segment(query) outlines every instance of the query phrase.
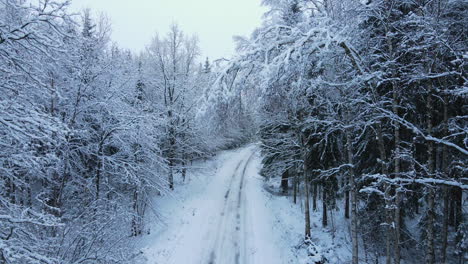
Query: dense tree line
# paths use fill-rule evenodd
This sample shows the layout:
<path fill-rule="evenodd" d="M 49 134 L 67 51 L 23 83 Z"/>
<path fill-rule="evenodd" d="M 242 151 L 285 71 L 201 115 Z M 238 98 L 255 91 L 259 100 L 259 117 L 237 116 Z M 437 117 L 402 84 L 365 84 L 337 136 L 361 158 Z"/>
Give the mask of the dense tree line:
<path fill-rule="evenodd" d="M 222 76 L 233 79 L 231 86 L 257 96 L 256 104 L 250 104 L 250 109 L 256 112 L 255 121 L 258 126 L 264 160 L 263 175 L 268 179 L 281 178 L 282 192 L 293 194 L 295 203 L 299 192 L 305 196 L 305 239 L 315 237 L 311 226 L 309 205 L 315 211 L 317 200 L 322 200 L 322 225 L 327 226 L 328 212 L 339 210 L 344 218 L 349 217 L 352 263 L 399 263 L 403 260 L 407 263 L 463 263 L 467 257 L 466 192 L 467 150 L 467 42 L 468 2 L 461 0 L 396 0 L 348 1 L 264 0 L 264 4 L 270 7 L 263 24 L 251 37 L 238 39 L 238 56 L 230 62 Z M 407 226 L 417 221 L 417 227 Z"/>
<path fill-rule="evenodd" d="M 175 25 L 166 37 L 156 37 L 147 50 L 138 56 L 119 48 L 109 41 L 110 23 L 103 17 L 93 17 L 88 9 L 73 17 L 67 9 L 69 2 L 39 1 L 35 4 L 20 0 L 0 0 L 0 263 L 118 263 L 131 260 L 131 248 L 125 238 L 146 232 L 144 217 L 152 209 L 150 197 L 174 188 L 174 174 L 184 177 L 191 160 L 209 155 L 213 150 L 202 138 L 204 132 L 197 121 L 193 108 L 207 78 L 196 61 L 199 54 L 197 39 L 187 37 Z"/>

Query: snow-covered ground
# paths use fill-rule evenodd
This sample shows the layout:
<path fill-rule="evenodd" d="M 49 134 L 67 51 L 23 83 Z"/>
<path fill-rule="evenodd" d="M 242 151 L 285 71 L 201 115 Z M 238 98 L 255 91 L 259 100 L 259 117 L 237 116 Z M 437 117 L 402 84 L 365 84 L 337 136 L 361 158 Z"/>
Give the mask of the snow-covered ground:
<path fill-rule="evenodd" d="M 261 160 L 257 146 L 253 144 L 237 150 L 223 152 L 213 159 L 200 164 L 201 169 L 191 172 L 186 183 L 181 185 L 170 195 L 155 198 L 154 205 L 162 217 L 154 220 L 154 224 L 151 228 L 151 234 L 142 239 L 142 253 L 147 264 L 188 264 L 192 263 L 215 264 L 267 264 L 308 263 L 307 251 L 301 244 L 303 240 L 304 226 L 303 214 L 300 205 L 295 205 L 286 197 L 272 195 L 263 188 L 263 179 L 259 174 Z M 317 226 L 320 220 L 313 218 L 315 237 L 314 241 L 319 250 L 326 254 L 328 258 L 335 258 L 329 263 L 342 263 L 338 256 L 345 252 L 326 250 L 331 246 L 337 248 L 328 231 L 318 231 L 322 228 Z"/>

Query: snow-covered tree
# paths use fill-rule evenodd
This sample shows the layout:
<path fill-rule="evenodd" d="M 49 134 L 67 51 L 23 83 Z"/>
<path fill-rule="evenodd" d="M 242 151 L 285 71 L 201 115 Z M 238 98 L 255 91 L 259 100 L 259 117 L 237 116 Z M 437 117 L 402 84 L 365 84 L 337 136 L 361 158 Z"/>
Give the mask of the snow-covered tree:
<path fill-rule="evenodd" d="M 466 126 L 459 123 L 466 118 L 462 111 L 466 87 L 465 59 L 462 54 L 466 51 L 466 31 L 460 28 L 460 21 L 467 20 L 461 13 L 467 6 L 458 1 L 349 1 L 263 1 L 270 9 L 263 25 L 254 32 L 250 38 L 238 39 L 238 56 L 230 62 L 222 76 L 227 79 L 235 73 L 236 79 L 229 87 L 239 85 L 244 89 L 254 89 L 259 97 L 259 107 L 249 109 L 254 111 L 259 127 L 264 159 L 263 173 L 268 179 L 278 177 L 284 190 L 288 189 L 286 178 L 297 179 L 289 170 L 304 174 L 306 235 L 314 237 L 309 224 L 309 193 L 316 198 L 313 185 L 318 184 L 324 194 L 325 206 L 334 199 L 345 196 L 345 218 L 349 208 L 352 245 L 352 263 L 358 263 L 363 254 L 359 249 L 360 223 L 385 234 L 381 237 L 364 234 L 364 248 L 368 250 L 371 243 L 376 256 L 385 255 L 387 263 L 397 263 L 409 256 L 431 263 L 447 261 L 447 247 L 454 246 L 456 241 L 448 241 L 449 223 L 456 223 L 455 215 L 462 217 L 458 201 L 451 207 L 448 196 L 460 198 L 460 191 L 467 188 L 458 174 L 467 169 L 459 164 L 466 163 Z M 424 243 L 423 247 L 415 246 L 415 241 L 420 241 L 414 230 L 408 230 L 405 224 L 407 215 L 419 215 L 422 219 L 420 228 Z M 438 189 L 443 189 L 443 203 L 437 203 Z M 442 236 L 435 235 L 438 222 L 443 225 Z M 369 217 L 376 210 L 382 214 L 377 217 Z M 436 249 L 441 247 L 441 258 L 437 258 Z M 327 214 L 325 210 L 322 217 L 325 226 Z M 224 98 L 235 98 L 228 93 L 224 93 Z"/>

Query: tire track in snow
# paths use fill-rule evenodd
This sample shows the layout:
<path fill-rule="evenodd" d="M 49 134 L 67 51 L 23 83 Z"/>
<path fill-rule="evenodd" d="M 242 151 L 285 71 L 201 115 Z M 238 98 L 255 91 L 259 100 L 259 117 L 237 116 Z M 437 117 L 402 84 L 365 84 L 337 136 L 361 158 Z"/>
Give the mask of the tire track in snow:
<path fill-rule="evenodd" d="M 240 233 L 242 230 L 241 237 L 237 240 L 242 242 L 242 252 L 240 248 L 235 248 L 237 249 L 236 260 L 235 264 L 240 264 L 240 263 L 244 264 L 248 263 L 247 258 L 247 238 L 248 234 L 247 229 L 247 223 L 246 219 L 247 215 L 246 207 L 246 201 L 244 189 L 245 183 L 246 171 L 255 153 L 254 151 L 249 157 L 246 162 L 243 169 L 240 183 L 239 188 L 237 209 L 237 213 L 236 217 L 237 221 L 236 231 Z M 242 262 L 240 262 L 241 256 L 242 258 Z"/>
<path fill-rule="evenodd" d="M 255 153 L 251 153 L 246 161 L 245 159 L 240 161 L 235 170 L 230 182 L 229 187 L 225 195 L 225 199 L 220 221 L 216 230 L 217 233 L 214 245 L 209 257 L 208 264 L 224 264 L 227 258 L 233 257 L 225 254 L 231 250 L 223 250 L 228 239 L 232 237 L 233 243 L 233 249 L 235 253 L 233 260 L 235 264 L 246 264 L 247 262 L 246 237 L 247 239 L 246 224 L 245 195 L 243 191 L 245 182 L 245 176 L 246 170 L 251 160 Z M 231 195 L 232 185 L 239 176 L 240 178 L 237 196 L 236 200 L 229 199 L 230 193 Z M 235 209 L 230 211 L 226 211 L 230 206 L 232 207 L 235 203 Z M 221 257 L 221 254 L 224 254 L 223 259 L 218 263 L 217 258 Z M 239 170 L 242 163 L 244 164 L 241 174 Z M 229 226 L 229 220 L 233 220 L 233 226 Z M 232 228 L 236 228 L 233 231 Z"/>
<path fill-rule="evenodd" d="M 224 201 L 223 208 L 220 214 L 220 220 L 218 220 L 218 224 L 216 229 L 216 237 L 214 243 L 215 244 L 211 247 L 213 248 L 209 256 L 209 259 L 208 264 L 215 264 L 216 256 L 216 249 L 220 239 L 221 231 L 223 229 L 224 223 L 226 219 L 225 214 L 226 214 L 226 210 L 228 206 L 229 197 L 232 186 L 236 177 L 236 175 L 243 161 L 241 159 L 235 169 L 233 174 L 228 185 L 228 188 L 224 196 Z"/>
<path fill-rule="evenodd" d="M 191 192 L 192 186 L 181 191 L 183 199 L 182 204 L 172 202 L 168 197 L 158 198 L 167 203 L 161 202 L 167 213 L 171 214 L 171 226 L 164 228 L 158 226 L 157 232 L 152 235 L 150 245 L 144 248 L 144 253 L 148 264 L 175 264 L 184 263 L 213 264 L 255 264 L 265 263 L 272 264 L 299 263 L 294 253 L 284 244 L 284 240 L 295 241 L 295 237 L 290 235 L 285 236 L 271 232 L 278 228 L 274 211 L 279 208 L 272 209 L 271 199 L 262 188 L 262 177 L 257 174 L 261 163 L 257 147 L 252 145 L 241 149 L 227 152 L 216 159 L 220 166 L 208 181 L 200 182 L 192 182 L 195 192 Z M 289 203 L 285 206 L 282 201 L 278 200 L 281 208 L 289 209 Z M 281 229 L 287 230 L 288 225 L 284 225 Z"/>

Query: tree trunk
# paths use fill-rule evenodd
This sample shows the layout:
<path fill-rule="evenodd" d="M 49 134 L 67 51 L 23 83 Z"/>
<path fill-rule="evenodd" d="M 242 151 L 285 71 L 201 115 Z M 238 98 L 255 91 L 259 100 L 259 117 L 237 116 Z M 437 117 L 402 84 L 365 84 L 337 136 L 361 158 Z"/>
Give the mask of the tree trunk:
<path fill-rule="evenodd" d="M 345 200 L 344 215 L 346 219 L 349 219 L 350 217 L 350 212 L 349 214 L 350 209 L 349 207 L 350 203 L 350 199 L 349 190 L 346 190 L 345 193 Z"/>
<path fill-rule="evenodd" d="M 444 198 L 443 207 L 443 217 L 442 238 L 441 259 L 441 263 L 446 264 L 447 253 L 448 233 L 449 199 L 449 188 L 444 186 L 443 191 L 443 200 Z M 442 150 L 443 174 L 445 178 L 449 178 L 448 150 L 446 145 L 443 145 Z M 447 137 L 449 131 L 448 130 L 448 104 L 447 95 L 444 95 L 444 133 Z"/>
<path fill-rule="evenodd" d="M 310 211 L 309 198 L 310 194 L 309 187 L 309 173 L 307 164 L 307 160 L 305 157 L 304 162 L 304 173 L 305 193 L 305 239 L 310 239 L 311 237 L 311 230 L 310 215 Z"/>
<path fill-rule="evenodd" d="M 400 264 L 401 257 L 400 248 L 401 228 L 401 206 L 400 208 L 401 200 L 401 195 L 398 189 L 398 187 L 395 194 L 395 211 L 394 209 L 395 214 L 394 218 L 395 226 L 395 232 L 394 257 L 394 264 Z"/>
<path fill-rule="evenodd" d="M 169 164 L 169 174 L 168 178 L 169 184 L 169 188 L 172 190 L 174 190 L 174 184 L 173 167 L 173 161 L 174 160 L 170 159 Z"/>
<path fill-rule="evenodd" d="M 314 183 L 313 186 L 313 211 L 316 211 L 317 209 L 317 188 L 318 188 L 316 183 Z"/>
<path fill-rule="evenodd" d="M 96 201 L 99 200 L 100 188 L 100 179 L 101 175 L 100 177 L 101 172 L 99 168 L 97 171 L 95 183 L 96 187 Z"/>
<path fill-rule="evenodd" d="M 443 197 L 444 195 L 443 210 L 443 217 L 442 238 L 441 259 L 441 263 L 443 264 L 447 263 L 447 255 L 448 235 L 448 224 L 449 204 L 449 191 L 448 187 L 444 187 L 444 192 Z"/>
<path fill-rule="evenodd" d="M 400 232 L 401 232 L 400 201 L 401 200 L 399 188 L 396 188 L 395 191 L 394 217 L 395 228 L 394 245 L 394 263 L 399 264 L 401 259 L 400 252 Z M 395 147 L 394 170 L 394 177 L 399 177 L 400 171 L 400 126 L 398 122 L 394 122 L 394 133 Z M 395 116 L 399 116 L 398 106 L 399 102 L 398 98 L 399 96 L 397 86 L 392 82 L 393 90 L 393 97 L 392 106 L 393 112 Z"/>
<path fill-rule="evenodd" d="M 355 183 L 354 167 L 353 158 L 353 154 L 351 138 L 351 133 L 347 128 L 346 133 L 347 144 L 346 142 L 347 150 L 347 154 L 348 164 L 350 165 L 349 174 L 350 191 L 351 205 L 351 229 L 352 251 L 352 264 L 358 264 L 359 260 L 358 251 L 358 245 L 357 222 L 357 193 Z"/>
<path fill-rule="evenodd" d="M 434 247 L 434 191 L 430 188 L 428 195 L 428 202 L 427 200 L 428 206 L 428 217 L 426 231 L 426 240 L 427 246 L 426 259 L 426 263 L 429 264 L 434 264 L 435 262 Z"/>
<path fill-rule="evenodd" d="M 10 203 L 15 204 L 16 204 L 16 184 L 15 184 L 13 179 L 10 178 L 9 183 L 10 183 L 9 188 L 9 193 Z"/>
<path fill-rule="evenodd" d="M 297 171 L 296 174 L 294 176 L 294 185 L 293 189 L 294 187 L 293 194 L 293 201 L 295 205 L 297 202 L 297 196 L 298 182 Z"/>
<path fill-rule="evenodd" d="M 455 230 L 458 230 L 458 228 L 462 221 L 462 202 L 463 192 L 461 188 L 459 187 L 454 187 L 454 199 L 453 203 L 454 207 L 454 224 Z"/>
<path fill-rule="evenodd" d="M 99 146 L 98 151 L 96 156 L 97 160 L 96 177 L 95 183 L 96 187 L 96 201 L 99 200 L 100 192 L 101 170 L 102 172 L 102 162 L 101 158 L 102 154 L 103 144 L 102 139 L 101 142 L 100 141 Z"/>
<path fill-rule="evenodd" d="M 27 207 L 31 207 L 32 205 L 32 190 L 31 188 L 32 184 L 31 177 L 27 175 L 25 177 L 26 190 L 25 199 L 25 204 Z"/>
<path fill-rule="evenodd" d="M 282 173 L 281 183 L 281 187 L 282 191 L 283 194 L 287 194 L 288 192 L 288 188 L 289 172 L 290 171 L 286 170 Z"/>
<path fill-rule="evenodd" d="M 429 188 L 427 199 L 427 204 L 428 216 L 426 230 L 426 243 L 427 247 L 426 256 L 426 264 L 435 264 L 434 241 L 434 208 L 435 210 L 434 192 L 433 188 Z M 429 92 L 427 98 L 427 132 L 428 136 L 432 136 L 432 113 L 433 109 L 432 94 L 432 82 L 429 82 Z M 434 172 L 434 142 L 430 141 L 426 143 L 428 147 L 427 150 L 428 160 L 427 164 L 428 172 L 428 177 L 432 177 Z"/>
<path fill-rule="evenodd" d="M 137 219 L 138 215 L 137 210 L 138 196 L 138 192 L 136 189 L 133 194 L 133 210 L 132 227 L 132 236 L 136 237 L 138 234 L 138 221 Z"/>
<path fill-rule="evenodd" d="M 175 132 L 176 134 L 175 128 L 175 124 L 173 118 L 173 114 L 172 110 L 168 110 L 168 116 L 170 121 L 169 134 L 169 145 L 170 143 L 169 150 L 168 160 L 169 162 L 169 173 L 168 177 L 169 187 L 172 190 L 174 190 L 174 177 L 173 173 L 175 158 L 175 153 L 176 137 Z M 172 95 L 168 97 L 170 97 L 171 105 L 172 107 L 173 98 L 172 100 Z"/>
<path fill-rule="evenodd" d="M 392 225 L 391 204 L 391 196 L 390 198 L 391 184 L 385 184 L 384 187 L 385 191 L 384 193 L 386 220 L 386 260 L 386 264 L 391 264 L 391 258 L 392 260 L 391 251 L 391 247 L 392 229 L 393 223 Z M 383 140 L 383 135 L 381 122 L 377 122 L 377 137 L 379 149 L 381 164 L 381 172 L 385 178 L 389 176 L 387 164 L 387 160 L 384 141 Z"/>
<path fill-rule="evenodd" d="M 327 193 L 325 187 L 322 188 L 324 188 L 323 193 L 322 206 L 323 204 L 322 217 L 322 226 L 325 227 L 326 227 L 328 223 L 327 214 Z"/>
<path fill-rule="evenodd" d="M 185 182 L 186 178 L 186 171 L 187 173 L 186 165 L 185 156 L 184 159 L 182 161 L 182 174 L 183 182 Z"/>

